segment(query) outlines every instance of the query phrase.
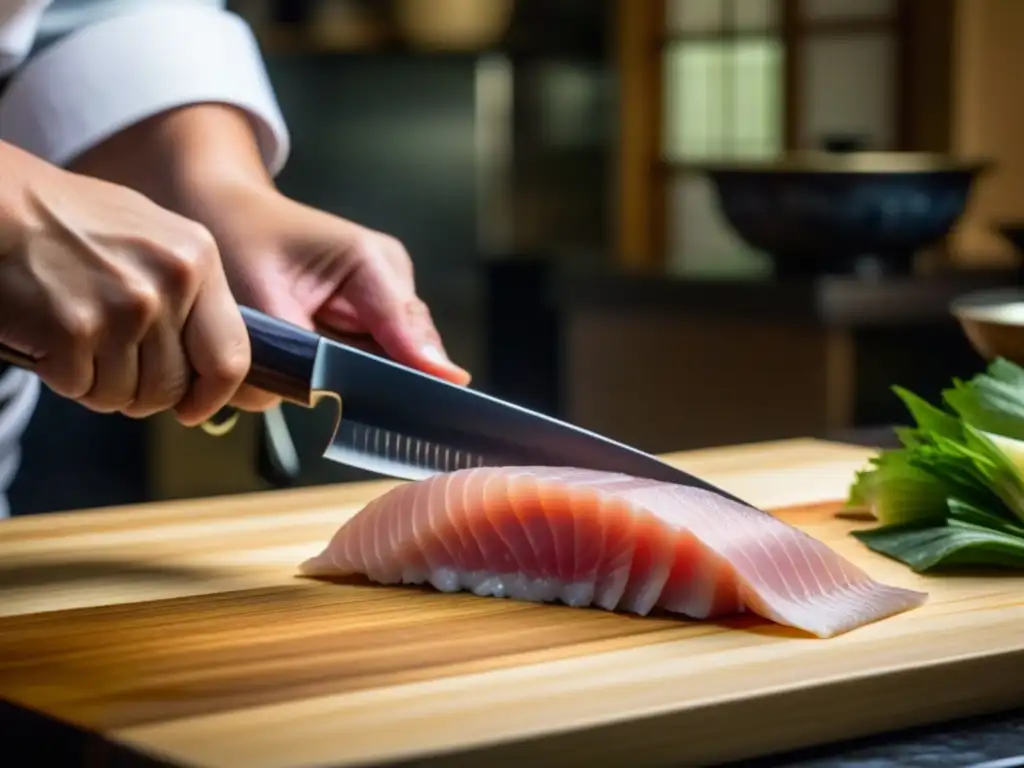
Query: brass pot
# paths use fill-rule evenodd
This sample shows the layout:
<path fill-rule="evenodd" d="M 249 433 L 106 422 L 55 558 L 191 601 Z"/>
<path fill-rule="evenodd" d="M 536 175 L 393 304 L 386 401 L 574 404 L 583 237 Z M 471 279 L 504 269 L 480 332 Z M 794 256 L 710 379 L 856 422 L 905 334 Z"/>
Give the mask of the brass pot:
<path fill-rule="evenodd" d="M 419 48 L 447 50 L 478 50 L 500 42 L 510 23 L 515 0 L 395 0 L 393 10 L 396 28 L 406 41 Z"/>

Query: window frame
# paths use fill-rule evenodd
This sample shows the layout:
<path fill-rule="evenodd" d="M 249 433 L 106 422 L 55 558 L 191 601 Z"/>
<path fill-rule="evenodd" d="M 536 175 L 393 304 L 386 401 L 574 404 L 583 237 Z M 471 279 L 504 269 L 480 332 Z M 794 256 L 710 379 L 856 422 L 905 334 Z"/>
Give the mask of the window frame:
<path fill-rule="evenodd" d="M 663 270 L 668 258 L 668 188 L 674 176 L 701 172 L 701 161 L 665 158 L 664 147 L 664 67 L 666 46 L 683 41 L 718 40 L 727 42 L 751 36 L 763 38 L 765 31 L 728 28 L 704 32 L 668 32 L 665 0 L 617 0 L 614 23 L 617 35 L 617 63 L 620 75 L 617 262 L 626 269 Z M 911 150 L 915 91 L 910 78 L 916 15 L 922 12 L 922 0 L 896 0 L 893 13 L 869 18 L 805 19 L 801 0 L 780 0 L 777 31 L 782 43 L 782 144 L 785 151 L 796 150 L 804 103 L 801 84 L 802 58 L 807 41 L 815 37 L 888 32 L 894 35 L 897 49 L 895 83 L 893 90 L 896 150 Z M 723 0 L 727 6 L 726 19 L 734 18 L 734 0 Z M 939 3 L 925 2 L 937 12 Z"/>

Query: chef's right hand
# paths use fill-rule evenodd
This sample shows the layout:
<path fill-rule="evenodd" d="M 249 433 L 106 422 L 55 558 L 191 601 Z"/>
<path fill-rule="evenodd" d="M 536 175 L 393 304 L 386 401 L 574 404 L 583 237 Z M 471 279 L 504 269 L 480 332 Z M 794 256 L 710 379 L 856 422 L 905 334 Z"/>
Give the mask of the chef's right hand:
<path fill-rule="evenodd" d="M 163 208 L 130 189 L 64 171 L 8 145 L 0 145 L 0 163 L 5 169 L 0 182 L 0 343 L 40 359 L 33 369 L 52 390 L 95 411 L 142 417 L 173 408 L 180 422 L 190 426 L 203 422 L 231 400 L 249 369 L 250 350 L 247 332 L 226 281 L 215 241 L 206 228 Z"/>

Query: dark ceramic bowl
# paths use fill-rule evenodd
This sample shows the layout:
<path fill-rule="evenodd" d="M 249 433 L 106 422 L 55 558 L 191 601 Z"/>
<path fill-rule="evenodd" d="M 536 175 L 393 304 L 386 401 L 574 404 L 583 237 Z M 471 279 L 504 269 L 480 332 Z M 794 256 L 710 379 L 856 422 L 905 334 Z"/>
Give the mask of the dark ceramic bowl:
<path fill-rule="evenodd" d="M 704 166 L 715 188 L 721 211 L 736 233 L 751 246 L 770 255 L 779 274 L 855 273 L 865 270 L 902 273 L 912 270 L 914 254 L 943 240 L 963 214 L 976 177 L 991 164 L 986 160 L 960 161 L 940 155 L 856 152 L 846 153 L 811 152 L 794 154 L 778 162 L 717 164 Z"/>

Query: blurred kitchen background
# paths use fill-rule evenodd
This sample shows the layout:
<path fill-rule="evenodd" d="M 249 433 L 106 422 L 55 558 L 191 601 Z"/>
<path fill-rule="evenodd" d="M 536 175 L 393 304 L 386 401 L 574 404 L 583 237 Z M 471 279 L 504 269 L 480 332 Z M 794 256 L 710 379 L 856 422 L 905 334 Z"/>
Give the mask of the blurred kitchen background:
<path fill-rule="evenodd" d="M 421 294 L 431 306 L 452 357 L 474 373 L 477 387 L 656 452 L 796 436 L 850 437 L 904 419 L 889 386 L 897 382 L 932 397 L 955 375 L 968 376 L 982 366 L 947 311 L 952 297 L 975 288 L 1019 283 L 1019 261 L 1012 226 L 1024 213 L 1024 2 L 1016 0 L 237 0 L 228 4 L 256 28 L 292 135 L 294 152 L 278 183 L 291 196 L 401 237 L 414 257 Z M 318 458 L 331 417 L 327 411 L 284 412 L 302 469 L 290 480 L 268 456 L 265 421 L 246 415 L 231 434 L 217 439 L 160 418 L 142 422 L 93 414 L 46 394 L 26 440 L 23 472 L 11 494 L 16 514 L 362 477 Z M 883 161 L 917 168 L 911 174 L 758 173 L 752 163 L 792 158 L 801 150 L 823 150 L 852 163 L 865 151 L 932 152 L 940 161 L 898 156 Z M 966 160 L 991 161 L 980 173 Z M 719 205 L 729 198 L 733 222 Z"/>

